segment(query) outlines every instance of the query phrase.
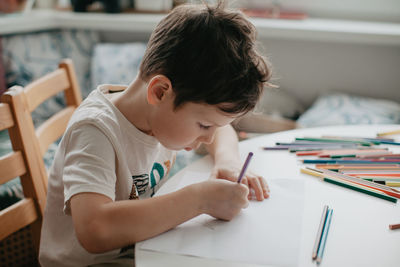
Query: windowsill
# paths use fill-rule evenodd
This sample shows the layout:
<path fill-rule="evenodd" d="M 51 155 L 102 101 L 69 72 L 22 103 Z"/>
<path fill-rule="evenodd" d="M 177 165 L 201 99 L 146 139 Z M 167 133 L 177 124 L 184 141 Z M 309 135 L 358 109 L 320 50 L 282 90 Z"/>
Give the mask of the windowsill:
<path fill-rule="evenodd" d="M 392 23 L 324 19 L 309 18 L 304 20 L 291 20 L 271 19 L 251 18 L 251 20 L 258 30 L 258 37 L 261 39 L 282 39 L 338 42 L 355 43 L 366 43 L 388 45 L 400 45 L 400 23 Z M 41 10 L 34 10 L 27 14 L 17 14 L 0 16 L 0 35 L 22 33 L 54 29 L 85 29 L 107 31 L 150 33 L 156 25 L 165 15 L 163 14 L 121 14 L 113 15 L 102 13 L 77 13 L 65 11 Z"/>

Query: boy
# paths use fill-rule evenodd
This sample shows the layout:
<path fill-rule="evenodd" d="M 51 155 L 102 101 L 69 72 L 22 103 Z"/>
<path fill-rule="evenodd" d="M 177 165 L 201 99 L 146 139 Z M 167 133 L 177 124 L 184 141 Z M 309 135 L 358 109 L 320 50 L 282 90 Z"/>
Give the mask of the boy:
<path fill-rule="evenodd" d="M 131 244 L 160 234 L 204 212 L 218 219 L 230 220 L 248 205 L 249 188 L 253 189 L 258 201 L 268 197 L 268 186 L 262 177 L 248 173 L 243 184 L 235 183 L 242 165 L 238 155 L 237 136 L 229 124 L 236 118 L 252 110 L 262 91 L 263 85 L 269 78 L 270 72 L 264 60 L 255 50 L 255 28 L 240 12 L 226 11 L 221 7 L 189 6 L 178 6 L 158 24 L 151 37 L 137 77 L 126 89 L 120 86 L 104 85 L 93 91 L 73 115 L 56 154 L 49 178 L 47 205 L 42 230 L 40 254 L 40 262 L 42 266 L 132 265 L 133 252 Z M 190 150 L 198 148 L 201 143 L 207 144 L 210 153 L 214 159 L 213 179 L 192 185 L 166 195 L 150 198 L 164 181 L 174 160 L 176 150 Z"/>

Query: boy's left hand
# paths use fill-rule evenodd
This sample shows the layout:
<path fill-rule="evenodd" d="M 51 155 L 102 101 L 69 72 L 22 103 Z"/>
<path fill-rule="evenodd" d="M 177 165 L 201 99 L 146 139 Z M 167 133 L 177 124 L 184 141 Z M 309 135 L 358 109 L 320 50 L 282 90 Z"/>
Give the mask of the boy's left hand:
<path fill-rule="evenodd" d="M 243 178 L 241 182 L 249 187 L 249 194 L 248 198 L 251 199 L 252 197 L 252 192 L 253 190 L 257 200 L 261 201 L 269 197 L 270 191 L 268 185 L 266 181 L 262 176 L 255 174 L 248 170 Z M 241 169 L 239 164 L 235 164 L 229 163 L 231 164 L 223 164 L 215 165 L 212 171 L 210 178 L 221 179 L 225 179 L 233 182 L 237 182 L 238 177 L 240 173 Z"/>

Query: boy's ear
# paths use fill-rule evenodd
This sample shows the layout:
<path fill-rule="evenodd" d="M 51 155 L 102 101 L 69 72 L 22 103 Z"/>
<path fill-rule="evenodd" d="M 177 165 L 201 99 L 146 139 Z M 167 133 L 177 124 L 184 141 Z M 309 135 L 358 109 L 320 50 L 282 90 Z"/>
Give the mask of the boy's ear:
<path fill-rule="evenodd" d="M 162 101 L 167 95 L 168 94 L 172 92 L 172 86 L 170 81 L 166 76 L 162 75 L 156 75 L 150 80 L 148 85 L 147 88 L 147 100 L 149 104 L 155 105 Z"/>

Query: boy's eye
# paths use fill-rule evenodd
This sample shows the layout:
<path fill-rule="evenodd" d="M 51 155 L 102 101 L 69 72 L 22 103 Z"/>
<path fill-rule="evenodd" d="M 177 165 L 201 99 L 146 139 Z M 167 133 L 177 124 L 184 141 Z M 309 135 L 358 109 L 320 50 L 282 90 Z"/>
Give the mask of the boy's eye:
<path fill-rule="evenodd" d="M 200 123 L 198 123 L 200 128 L 203 129 L 207 130 L 208 129 L 212 126 L 210 126 L 204 125 Z"/>

